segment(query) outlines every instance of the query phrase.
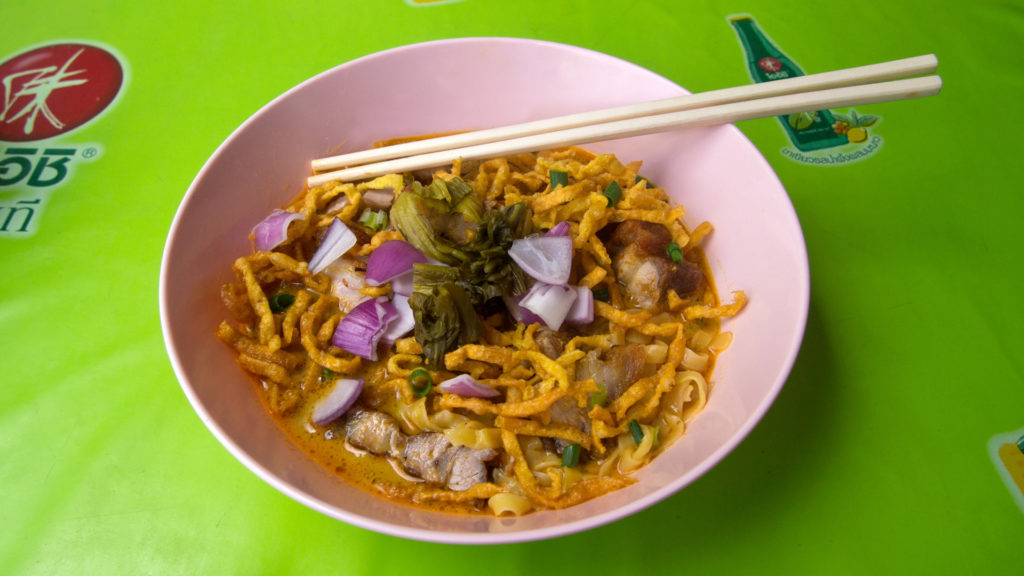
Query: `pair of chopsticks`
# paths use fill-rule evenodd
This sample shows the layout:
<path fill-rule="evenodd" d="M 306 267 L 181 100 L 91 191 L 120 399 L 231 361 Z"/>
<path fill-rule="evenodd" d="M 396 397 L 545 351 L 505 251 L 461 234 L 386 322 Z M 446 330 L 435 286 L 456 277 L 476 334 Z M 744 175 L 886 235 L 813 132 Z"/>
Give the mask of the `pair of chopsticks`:
<path fill-rule="evenodd" d="M 314 160 L 311 166 L 315 174 L 306 183 L 311 187 L 334 181 L 351 181 L 392 173 L 444 166 L 459 158 L 466 160 L 481 159 L 592 142 L 643 135 L 686 127 L 706 126 L 802 112 L 932 96 L 941 91 L 941 78 L 935 75 L 915 77 L 935 72 L 939 63 L 935 55 L 926 55 L 877 64 L 712 91 L 529 122 L 515 125 L 432 138 Z"/>

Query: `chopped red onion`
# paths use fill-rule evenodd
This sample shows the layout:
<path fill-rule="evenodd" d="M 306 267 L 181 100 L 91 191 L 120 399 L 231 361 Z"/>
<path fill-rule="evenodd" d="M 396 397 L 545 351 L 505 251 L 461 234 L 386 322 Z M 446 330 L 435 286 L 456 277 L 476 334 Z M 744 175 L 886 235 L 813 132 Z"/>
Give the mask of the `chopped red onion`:
<path fill-rule="evenodd" d="M 412 270 L 408 272 L 397 276 L 391 279 L 390 281 L 392 292 L 397 295 L 407 296 L 411 296 L 414 286 L 414 274 Z"/>
<path fill-rule="evenodd" d="M 409 302 L 408 296 L 396 294 L 392 297 L 392 303 L 398 314 L 389 322 L 383 335 L 381 341 L 385 347 L 390 347 L 399 339 L 405 336 L 415 328 L 415 317 Z"/>
<path fill-rule="evenodd" d="M 541 318 L 545 325 L 554 330 L 559 330 L 566 317 L 578 296 L 575 287 L 537 282 L 527 293 L 520 303 L 521 308 L 529 310 Z"/>
<path fill-rule="evenodd" d="M 577 325 L 590 324 L 594 319 L 594 300 L 592 290 L 584 286 L 573 286 L 577 293 L 577 297 L 565 318 L 566 323 Z"/>
<path fill-rule="evenodd" d="M 364 301 L 351 310 L 338 325 L 331 340 L 334 346 L 371 361 L 376 361 L 378 357 L 377 346 L 384 334 L 390 322 L 396 318 L 399 313 L 393 304 L 383 297 Z"/>
<path fill-rule="evenodd" d="M 492 387 L 481 383 L 476 380 L 468 374 L 461 374 L 439 384 L 438 388 L 445 392 L 470 397 L 487 398 L 499 396 L 500 392 Z"/>
<path fill-rule="evenodd" d="M 570 232 L 570 225 L 568 221 L 562 221 L 557 224 L 544 234 L 544 236 L 552 237 L 553 236 L 568 236 Z"/>
<path fill-rule="evenodd" d="M 356 244 L 357 239 L 353 232 L 338 218 L 334 218 L 329 227 L 327 233 L 310 259 L 308 265 L 311 274 L 317 274 L 344 254 Z"/>
<path fill-rule="evenodd" d="M 508 252 L 510 257 L 528 274 L 539 281 L 549 284 L 558 284 L 562 285 L 567 284 L 571 271 L 573 252 L 573 239 L 567 236 L 531 236 L 515 240 Z"/>
<path fill-rule="evenodd" d="M 319 426 L 323 426 L 332 422 L 344 414 L 357 400 L 365 384 L 364 379 L 337 379 L 334 384 L 334 388 L 315 406 L 312 415 L 313 423 Z"/>
<path fill-rule="evenodd" d="M 520 303 L 526 294 L 525 293 L 515 297 L 508 295 L 502 297 L 508 311 L 515 321 L 528 325 L 535 323 L 543 323 L 542 319 L 531 311 L 522 307 Z"/>
<path fill-rule="evenodd" d="M 366 276 L 366 283 L 371 286 L 379 286 L 404 273 L 411 272 L 414 264 L 427 262 L 427 258 L 407 242 L 400 240 L 393 240 L 384 243 L 375 249 L 370 255 L 367 263 Z"/>
<path fill-rule="evenodd" d="M 275 209 L 251 230 L 256 251 L 270 251 L 287 239 L 288 226 L 295 220 L 304 220 L 304 214 Z"/>

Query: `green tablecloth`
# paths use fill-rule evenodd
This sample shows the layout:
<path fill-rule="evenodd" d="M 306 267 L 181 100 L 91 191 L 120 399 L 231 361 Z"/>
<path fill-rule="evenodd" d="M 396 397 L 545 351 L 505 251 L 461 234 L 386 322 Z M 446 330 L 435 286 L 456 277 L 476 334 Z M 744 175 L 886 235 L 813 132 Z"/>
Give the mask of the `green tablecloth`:
<path fill-rule="evenodd" d="M 1024 435 L 1023 233 L 1019 104 L 1024 86 L 1024 3 L 981 0 L 948 8 L 924 1 L 831 3 L 754 0 L 610 0 L 606 2 L 467 0 L 426 4 L 400 0 L 301 3 L 95 2 L 6 3 L 0 9 L 0 65 L 40 45 L 76 40 L 119 56 L 126 73 L 120 93 L 104 113 L 74 132 L 37 142 L 10 141 L 29 101 L 16 100 L 6 84 L 0 143 L 0 407 L 0 574 L 231 574 L 332 572 L 349 574 L 692 573 L 1019 573 L 1024 565 L 1024 501 L 994 451 L 999 443 Z M 479 548 L 408 542 L 343 524 L 305 508 L 266 485 L 221 448 L 189 406 L 167 361 L 158 319 L 157 284 L 163 243 L 177 205 L 203 162 L 233 129 L 273 97 L 316 73 L 368 53 L 415 42 L 461 36 L 516 36 L 575 44 L 631 60 L 697 92 L 750 82 L 746 60 L 728 16 L 749 13 L 784 52 L 808 73 L 936 52 L 946 87 L 935 99 L 857 107 L 867 140 L 826 165 L 827 153 L 797 155 L 775 118 L 739 125 L 773 165 L 795 204 L 806 235 L 812 275 L 812 299 L 806 338 L 792 375 L 772 410 L 742 445 L 699 481 L 656 506 L 614 524 L 552 541 Z M 12 156 L 50 162 L 31 183 Z M 34 122 L 52 124 L 38 105 Z M 64 165 L 57 149 L 73 150 Z"/>

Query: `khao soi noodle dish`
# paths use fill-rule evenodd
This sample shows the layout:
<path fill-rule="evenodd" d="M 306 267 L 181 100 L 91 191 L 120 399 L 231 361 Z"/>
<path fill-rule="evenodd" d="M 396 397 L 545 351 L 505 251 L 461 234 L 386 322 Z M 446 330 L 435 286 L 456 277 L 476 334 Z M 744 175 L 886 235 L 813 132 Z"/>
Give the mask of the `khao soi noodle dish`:
<path fill-rule="evenodd" d="M 683 222 L 684 207 L 672 202 L 667 192 L 640 174 L 641 162 L 621 163 L 615 156 L 573 147 L 450 165 L 437 171 L 387 175 L 361 182 L 328 184 L 310 189 L 257 224 L 252 231 L 253 252 L 234 261 L 235 281 L 222 286 L 221 297 L 231 317 L 218 327 L 217 337 L 235 351 L 239 365 L 252 376 L 268 413 L 309 456 L 346 481 L 385 498 L 431 510 L 469 514 L 517 515 L 572 506 L 632 484 L 634 473 L 680 439 L 713 393 L 710 378 L 718 354 L 728 347 L 732 335 L 721 331 L 721 319 L 738 313 L 747 299 L 741 291 L 721 303 L 700 244 L 713 228 L 706 222 L 689 229 Z"/>

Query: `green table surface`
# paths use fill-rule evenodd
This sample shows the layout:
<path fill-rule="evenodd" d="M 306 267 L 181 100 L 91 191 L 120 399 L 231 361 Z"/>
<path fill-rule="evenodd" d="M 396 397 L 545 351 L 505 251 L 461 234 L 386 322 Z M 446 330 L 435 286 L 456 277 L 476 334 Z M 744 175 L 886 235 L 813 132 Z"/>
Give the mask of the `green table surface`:
<path fill-rule="evenodd" d="M 42 198 L 25 234 L 9 224 L 0 239 L 0 574 L 679 574 L 707 573 L 866 574 L 1024 574 L 1024 504 L 993 453 L 993 438 L 1024 435 L 1024 306 L 1021 96 L 1024 88 L 1024 4 L 1019 0 L 940 4 L 921 1 L 806 2 L 775 0 L 615 0 L 586 2 L 469 0 L 418 5 L 410 0 L 228 3 L 206 2 L 5 2 L 0 9 L 0 60 L 42 44 L 71 40 L 99 43 L 122 57 L 128 75 L 120 97 L 106 113 L 81 129 L 39 145 L 94 146 L 99 153 L 51 191 L 13 185 L 0 188 L 1 211 L 28 197 Z M 379 50 L 427 40 L 468 36 L 529 37 L 578 45 L 631 60 L 696 92 L 751 82 L 743 52 L 727 16 L 750 13 L 780 48 L 809 73 L 929 53 L 938 54 L 945 89 L 938 98 L 858 107 L 858 112 L 881 118 L 867 130 L 883 143 L 860 161 L 822 166 L 792 159 L 786 134 L 774 118 L 738 125 L 772 164 L 791 196 L 804 230 L 810 259 L 812 294 L 805 341 L 792 373 L 775 405 L 747 439 L 719 465 L 681 492 L 640 513 L 600 528 L 554 540 L 492 547 L 465 547 L 406 541 L 344 524 L 297 504 L 258 479 L 217 443 L 185 400 L 166 355 L 158 315 L 157 290 L 162 248 L 175 211 L 193 177 L 220 142 L 251 114 L 286 89 L 328 68 Z"/>

